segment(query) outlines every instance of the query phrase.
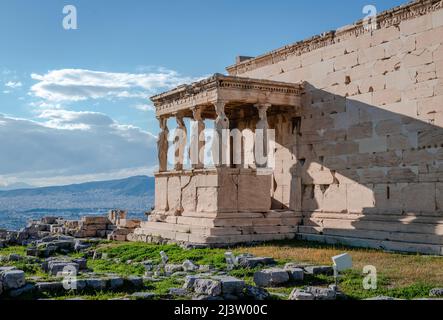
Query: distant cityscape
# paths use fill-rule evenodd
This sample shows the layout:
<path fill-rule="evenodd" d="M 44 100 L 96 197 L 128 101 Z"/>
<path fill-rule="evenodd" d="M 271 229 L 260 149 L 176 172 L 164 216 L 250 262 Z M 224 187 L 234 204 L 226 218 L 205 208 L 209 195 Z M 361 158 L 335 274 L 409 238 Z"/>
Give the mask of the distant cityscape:
<path fill-rule="evenodd" d="M 0 191 L 0 228 L 16 230 L 25 226 L 28 220 L 40 218 L 44 216 L 59 216 L 68 219 L 77 219 L 82 216 L 89 215 L 101 215 L 112 209 L 117 208 L 127 210 L 130 217 L 143 218 L 146 211 L 150 210 L 154 202 L 154 178 L 145 176 L 134 176 L 126 179 L 86 183 L 73 185 L 52 187 L 20 189 L 5 191 Z"/>

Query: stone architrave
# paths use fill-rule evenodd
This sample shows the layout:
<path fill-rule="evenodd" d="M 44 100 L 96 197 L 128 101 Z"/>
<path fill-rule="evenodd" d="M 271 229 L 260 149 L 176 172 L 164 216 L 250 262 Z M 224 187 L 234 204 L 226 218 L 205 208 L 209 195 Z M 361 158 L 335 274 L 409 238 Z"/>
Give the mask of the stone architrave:
<path fill-rule="evenodd" d="M 195 169 L 202 169 L 204 166 L 204 159 L 200 155 L 204 150 L 205 146 L 205 142 L 204 137 L 201 137 L 205 129 L 205 125 L 201 115 L 203 108 L 202 106 L 192 108 L 193 118 L 195 123 L 192 129 L 190 147 L 190 156 L 192 167 Z"/>
<path fill-rule="evenodd" d="M 177 171 L 181 171 L 183 170 L 184 158 L 184 154 L 186 145 L 187 135 L 187 130 L 184 121 L 183 115 L 177 113 L 176 117 L 177 127 L 175 131 L 174 143 L 175 147 L 175 170 Z"/>
<path fill-rule="evenodd" d="M 161 131 L 158 137 L 157 145 L 158 151 L 159 168 L 159 172 L 162 172 L 167 171 L 167 162 L 168 144 L 168 140 L 169 130 L 167 126 L 167 118 L 165 117 L 161 117 L 157 120 L 159 120 L 160 126 Z"/>

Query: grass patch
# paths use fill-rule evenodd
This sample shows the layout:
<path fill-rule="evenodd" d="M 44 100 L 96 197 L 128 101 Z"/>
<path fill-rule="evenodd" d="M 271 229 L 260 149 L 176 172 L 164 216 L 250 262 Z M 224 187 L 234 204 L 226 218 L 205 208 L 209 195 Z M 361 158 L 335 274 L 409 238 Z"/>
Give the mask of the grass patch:
<path fill-rule="evenodd" d="M 161 261 L 160 252 L 163 251 L 168 255 L 169 263 L 181 263 L 185 260 L 188 259 L 200 265 L 210 264 L 220 268 L 226 267 L 225 259 L 224 256 L 225 250 L 219 249 L 199 249 L 185 250 L 176 245 L 159 245 L 143 243 L 113 243 L 99 247 L 99 251 L 106 254 L 109 259 L 118 259 L 123 262 L 130 260 L 136 262 L 140 262 L 146 260 L 151 260 L 155 263 L 159 263 Z"/>
<path fill-rule="evenodd" d="M 110 260 L 96 259 L 98 260 L 87 260 L 87 267 L 97 274 L 113 273 L 124 276 L 128 276 L 132 275 L 137 276 L 142 276 L 145 270 L 142 265 L 133 265 L 125 263 L 117 263 Z"/>
<path fill-rule="evenodd" d="M 443 287 L 443 257 L 422 255 L 418 254 L 406 254 L 385 252 L 380 250 L 329 245 L 312 242 L 296 241 L 278 241 L 252 247 L 240 247 L 237 251 L 251 253 L 258 256 L 270 256 L 281 261 L 289 262 L 292 261 L 323 265 L 332 265 L 331 257 L 338 254 L 345 252 L 349 253 L 352 257 L 354 266 L 353 270 L 359 274 L 362 272 L 364 266 L 369 265 L 376 266 L 378 277 L 389 281 L 388 286 L 392 288 L 398 288 L 414 286 L 418 283 L 429 285 L 431 284 L 435 287 Z"/>
<path fill-rule="evenodd" d="M 0 256 L 6 256 L 10 254 L 17 254 L 23 256 L 27 255 L 26 254 L 26 246 L 7 246 L 9 247 L 1 248 L 0 251 Z"/>

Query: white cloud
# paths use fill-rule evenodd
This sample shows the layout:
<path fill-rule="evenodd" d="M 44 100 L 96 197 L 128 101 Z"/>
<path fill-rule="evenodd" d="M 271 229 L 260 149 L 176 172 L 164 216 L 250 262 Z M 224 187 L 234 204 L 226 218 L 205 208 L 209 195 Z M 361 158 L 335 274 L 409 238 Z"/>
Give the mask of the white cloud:
<path fill-rule="evenodd" d="M 62 110 L 46 110 L 41 113 L 39 117 L 42 122 L 10 117 L 0 114 L 0 155 L 0 181 L 24 182 L 37 185 L 59 184 L 89 180 L 120 177 L 143 173 L 150 174 L 157 162 L 155 136 L 136 127 L 120 124 L 104 114 L 95 112 L 78 112 Z"/>
<path fill-rule="evenodd" d="M 31 93 L 35 96 L 50 101 L 81 101 L 89 99 L 111 98 L 139 98 L 148 99 L 150 95 L 154 94 L 161 90 L 172 88 L 181 84 L 191 82 L 197 80 L 196 78 L 186 77 L 181 75 L 175 71 L 166 69 L 159 69 L 155 72 L 143 73 L 117 73 L 96 71 L 80 69 L 62 69 L 50 71 L 43 75 L 35 74 L 31 74 L 31 78 L 39 82 L 31 86 Z"/>
<path fill-rule="evenodd" d="M 5 83 L 5 86 L 9 88 L 14 89 L 21 87 L 22 87 L 22 83 L 19 81 L 7 81 L 9 82 Z"/>
<path fill-rule="evenodd" d="M 149 104 L 138 104 L 134 106 L 137 110 L 144 111 L 155 111 L 155 110 L 154 106 L 153 106 Z"/>

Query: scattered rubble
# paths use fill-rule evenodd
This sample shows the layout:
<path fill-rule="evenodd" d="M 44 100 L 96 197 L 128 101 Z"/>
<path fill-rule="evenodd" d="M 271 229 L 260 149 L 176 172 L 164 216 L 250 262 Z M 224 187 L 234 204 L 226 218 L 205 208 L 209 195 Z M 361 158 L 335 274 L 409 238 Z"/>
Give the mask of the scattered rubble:
<path fill-rule="evenodd" d="M 131 233 L 139 226 L 141 221 L 136 219 L 128 219 L 126 211 L 118 210 L 110 210 L 107 216 L 85 216 L 78 220 L 66 220 L 62 218 L 49 216 L 36 220 L 29 221 L 26 227 L 18 231 L 0 230 L 0 248 L 10 245 L 26 245 L 31 244 L 36 241 L 55 236 L 66 236 L 70 237 L 65 244 L 60 238 L 56 244 L 54 241 L 48 241 L 51 243 L 40 242 L 38 247 L 29 249 L 38 251 L 43 255 L 49 255 L 58 250 L 85 250 L 88 244 L 79 242 L 72 242 L 71 239 L 76 238 L 96 238 L 123 241 L 127 241 L 127 235 Z"/>
<path fill-rule="evenodd" d="M 429 296 L 434 297 L 443 297 L 443 288 L 434 288 L 430 290 L 429 295 Z"/>
<path fill-rule="evenodd" d="M 336 300 L 337 296 L 337 292 L 335 286 L 331 286 L 327 288 L 310 286 L 303 289 L 299 289 L 297 288 L 292 291 L 289 297 L 289 300 Z"/>

